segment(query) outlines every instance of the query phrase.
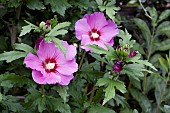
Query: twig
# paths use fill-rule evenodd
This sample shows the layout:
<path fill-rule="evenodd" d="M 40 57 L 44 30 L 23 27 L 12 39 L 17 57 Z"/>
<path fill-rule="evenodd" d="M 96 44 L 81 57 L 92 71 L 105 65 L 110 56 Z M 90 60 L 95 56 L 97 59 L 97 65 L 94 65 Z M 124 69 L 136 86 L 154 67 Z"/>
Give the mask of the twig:
<path fill-rule="evenodd" d="M 42 98 L 44 95 L 44 85 L 41 85 L 42 93 Z"/>
<path fill-rule="evenodd" d="M 86 51 L 84 51 L 79 65 L 78 69 L 80 70 L 84 59 L 86 54 Z"/>
<path fill-rule="evenodd" d="M 141 1 L 142 0 L 139 0 L 140 5 L 144 11 L 146 16 L 150 18 L 151 19 L 153 18 L 148 14 L 146 9 L 144 7 Z"/>

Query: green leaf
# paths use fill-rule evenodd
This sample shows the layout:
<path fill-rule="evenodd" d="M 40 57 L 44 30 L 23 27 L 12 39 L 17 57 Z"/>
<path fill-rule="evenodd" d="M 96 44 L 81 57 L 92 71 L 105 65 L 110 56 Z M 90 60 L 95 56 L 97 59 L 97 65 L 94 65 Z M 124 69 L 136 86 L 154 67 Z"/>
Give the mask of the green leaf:
<path fill-rule="evenodd" d="M 57 104 L 57 107 L 56 107 L 59 112 L 64 113 L 71 113 L 71 109 L 69 105 L 68 104 L 64 104 L 60 102 L 60 103 Z"/>
<path fill-rule="evenodd" d="M 146 66 L 148 66 L 156 71 L 158 70 L 149 62 L 147 61 L 149 60 L 138 60 L 135 62 L 142 64 Z"/>
<path fill-rule="evenodd" d="M 123 48 L 128 45 L 129 50 L 131 48 L 132 48 L 136 41 L 135 40 L 131 40 L 131 36 L 132 37 L 128 32 L 125 28 L 125 33 L 123 30 L 119 30 L 118 38 L 119 37 L 122 39 L 119 39 L 119 42 L 120 44 Z"/>
<path fill-rule="evenodd" d="M 96 0 L 96 3 L 99 5 L 103 5 L 103 0 Z"/>
<path fill-rule="evenodd" d="M 156 26 L 158 24 L 156 22 L 158 18 L 158 14 L 156 9 L 154 8 L 156 7 L 153 7 L 148 9 L 149 13 L 152 18 L 152 26 Z"/>
<path fill-rule="evenodd" d="M 129 108 L 124 108 L 126 109 L 123 109 L 119 112 L 122 113 L 140 113 L 135 109 L 133 110 Z"/>
<path fill-rule="evenodd" d="M 114 6 L 115 2 L 116 1 L 107 2 L 107 5 L 106 3 L 105 5 L 106 2 L 102 3 L 104 2 L 100 0 L 96 0 L 96 1 L 99 6 L 97 7 L 101 10 L 99 11 L 103 11 L 106 10 L 106 14 L 109 15 L 107 16 L 113 20 L 117 20 L 115 18 L 115 14 L 116 14 L 118 10 L 121 10 L 119 9 L 121 8 L 117 7 Z"/>
<path fill-rule="evenodd" d="M 115 97 L 115 85 L 111 83 L 110 84 L 109 83 L 107 87 L 104 91 L 105 93 L 105 97 L 102 104 L 103 105 L 111 99 Z"/>
<path fill-rule="evenodd" d="M 101 10 L 99 11 L 103 11 L 106 10 L 106 14 L 109 15 L 107 16 L 113 20 L 115 20 L 115 16 L 116 12 L 117 11 L 121 9 L 119 7 L 111 6 L 99 6 L 97 7 Z"/>
<path fill-rule="evenodd" d="M 137 101 L 138 101 L 138 102 L 141 107 L 143 112 L 146 113 L 151 113 L 151 104 L 149 100 L 146 96 L 146 95 L 143 94 L 137 90 L 133 88 L 132 89 L 131 87 L 130 92 L 133 98 Z"/>
<path fill-rule="evenodd" d="M 104 89 L 105 95 L 105 99 L 104 97 L 103 105 L 111 99 L 115 97 L 115 88 L 119 90 L 120 92 L 125 93 L 126 91 L 126 87 L 123 82 L 117 80 L 116 82 L 116 80 L 112 80 L 108 78 L 101 78 L 97 81 L 96 85 L 100 87 L 101 86 L 107 86 L 105 90 Z"/>
<path fill-rule="evenodd" d="M 144 55 L 145 53 L 144 49 L 142 45 L 136 42 L 133 46 L 133 50 L 135 50 L 139 51 L 139 53 Z"/>
<path fill-rule="evenodd" d="M 77 7 L 82 11 L 87 10 L 90 8 L 96 8 L 96 2 L 95 1 L 87 0 L 75 0 L 77 1 L 73 0 L 69 0 L 69 2 L 72 6 Z M 90 5 L 89 6 L 89 4 L 90 4 Z"/>
<path fill-rule="evenodd" d="M 58 40 L 60 39 L 54 37 L 48 36 L 49 37 L 45 37 L 45 40 L 48 42 L 54 41 L 54 42 L 56 46 L 57 47 L 58 47 L 63 54 L 66 55 L 66 52 L 67 50 L 65 46 L 64 47 L 62 43 L 64 42 L 62 40 Z"/>
<path fill-rule="evenodd" d="M 38 111 L 41 113 L 45 110 L 46 110 L 46 98 L 44 96 L 40 96 L 37 100 L 38 106 Z"/>
<path fill-rule="evenodd" d="M 6 74 L 1 74 L 0 77 L 0 85 L 6 87 L 10 88 L 14 86 L 16 83 L 17 85 L 17 86 L 21 87 L 26 84 L 29 85 L 33 85 L 33 81 L 28 78 L 25 76 L 20 76 L 13 73 L 4 73 Z M 9 84 L 6 84 L 7 83 Z"/>
<path fill-rule="evenodd" d="M 87 46 L 87 47 L 91 49 L 94 53 L 101 54 L 107 54 L 107 50 L 103 49 L 105 48 L 99 47 L 99 46 L 95 44 L 91 45 L 90 44 L 85 46 Z"/>
<path fill-rule="evenodd" d="M 56 31 L 49 35 L 45 35 L 48 36 L 53 36 L 64 35 L 68 33 L 68 31 L 66 30 L 62 30 L 64 29 Z"/>
<path fill-rule="evenodd" d="M 162 41 L 159 43 L 155 43 L 155 47 L 158 52 L 158 50 L 161 51 L 165 51 L 170 49 L 170 39 L 165 39 L 167 40 Z M 169 26 L 169 28 L 170 28 L 170 27 Z"/>
<path fill-rule="evenodd" d="M 165 79 L 165 78 L 157 76 L 153 76 L 152 82 L 155 87 L 155 88 L 154 92 L 156 101 L 158 106 L 161 106 L 161 104 L 164 100 L 165 101 L 166 96 L 166 92 L 169 93 L 168 89 L 167 91 L 166 88 L 167 87 L 166 84 L 167 86 Z"/>
<path fill-rule="evenodd" d="M 165 21 L 161 23 L 157 28 L 155 37 L 157 37 L 161 35 L 166 35 L 169 39 L 170 37 L 170 31 L 169 33 L 170 29 L 170 21 Z"/>
<path fill-rule="evenodd" d="M 31 88 L 28 89 L 28 91 L 32 94 L 30 94 L 25 98 L 26 106 L 27 104 L 27 109 L 34 108 L 35 110 L 35 107 L 38 107 L 38 111 L 41 113 L 42 112 L 46 109 L 46 96 L 42 96 L 42 94 L 35 89 L 31 87 Z"/>
<path fill-rule="evenodd" d="M 14 47 L 16 50 L 20 50 L 26 52 L 28 52 L 35 53 L 34 49 L 30 46 L 26 44 L 22 43 L 18 44 L 20 43 L 17 44 L 17 42 L 14 46 Z"/>
<path fill-rule="evenodd" d="M 66 1 L 68 0 L 44 0 L 45 5 L 46 5 L 50 4 L 51 6 L 52 12 L 56 12 L 62 16 L 66 15 L 65 14 L 66 9 L 67 9 L 72 6 Z"/>
<path fill-rule="evenodd" d="M 37 9 L 38 10 L 45 9 L 45 7 L 42 2 L 43 1 L 35 0 L 28 0 L 26 5 L 27 5 L 28 8 L 33 10 Z"/>
<path fill-rule="evenodd" d="M 70 22 L 63 22 L 56 25 L 48 34 L 46 34 L 46 36 L 58 36 L 58 35 L 65 35 L 68 32 L 67 30 L 63 30 L 62 28 L 64 28 L 70 26 L 71 23 Z M 62 29 L 62 30 L 61 29 Z"/>
<path fill-rule="evenodd" d="M 139 77 L 140 78 L 144 77 L 144 75 L 142 71 L 143 71 L 144 67 L 144 65 L 135 63 L 131 64 L 129 64 L 123 67 L 123 69 L 121 73 L 123 74 L 127 74 L 128 76 L 133 78 L 139 81 Z"/>
<path fill-rule="evenodd" d="M 89 108 L 88 113 L 117 113 L 115 111 L 109 108 L 103 106 L 99 104 L 94 104 L 96 105 L 91 105 L 90 110 Z"/>
<path fill-rule="evenodd" d="M 166 10 L 162 12 L 159 17 L 158 22 L 157 20 L 158 23 L 170 16 L 170 10 Z"/>
<path fill-rule="evenodd" d="M 120 106 L 118 105 L 122 105 L 123 108 L 129 108 L 130 107 L 126 100 L 126 98 L 117 94 L 116 93 L 114 100 L 115 100 L 117 105 Z"/>
<path fill-rule="evenodd" d="M 62 86 L 59 85 L 52 87 L 52 89 L 57 91 L 62 99 L 63 99 L 65 104 L 66 100 L 68 94 L 67 93 L 68 87 L 66 86 Z"/>
<path fill-rule="evenodd" d="M 19 37 L 20 37 L 28 33 L 32 30 L 34 29 L 38 29 L 38 27 L 31 23 L 25 20 L 25 21 L 28 25 L 22 27 L 21 33 L 20 33 Z"/>
<path fill-rule="evenodd" d="M 13 7 L 17 8 L 21 3 L 21 0 L 9 0 L 7 6 L 8 4 L 8 7 L 14 8 Z"/>
<path fill-rule="evenodd" d="M 106 45 L 108 49 L 108 51 L 106 55 L 106 59 L 110 60 L 114 60 L 118 58 L 116 57 L 118 57 L 116 52 L 115 51 L 113 47 L 107 44 Z"/>
<path fill-rule="evenodd" d="M 141 31 L 143 36 L 147 43 L 147 46 L 149 46 L 150 42 L 151 33 L 149 28 L 144 20 L 138 18 L 134 18 L 133 20 L 136 25 L 137 27 L 138 25 L 138 27 Z"/>
<path fill-rule="evenodd" d="M 0 54 L 0 61 L 6 60 L 7 64 L 8 63 L 20 58 L 26 57 L 27 53 L 25 52 L 15 51 L 11 51 L 9 52 L 5 52 Z"/>
<path fill-rule="evenodd" d="M 134 87 L 138 89 L 138 90 L 142 90 L 141 86 L 141 82 L 137 80 L 132 77 L 129 77 L 130 80 Z"/>
<path fill-rule="evenodd" d="M 97 54 L 91 53 L 89 54 L 97 60 L 103 62 L 107 64 L 108 63 L 104 58 Z"/>
<path fill-rule="evenodd" d="M 100 78 L 100 80 L 99 78 L 96 84 L 96 85 L 100 87 L 105 85 L 109 85 L 108 84 L 110 81 L 110 79 L 106 78 Z"/>
<path fill-rule="evenodd" d="M 170 106 L 168 105 L 164 105 L 164 109 L 165 113 L 170 113 Z"/>
<path fill-rule="evenodd" d="M 168 68 L 169 68 L 166 60 L 162 57 L 160 57 L 159 60 L 160 63 L 163 68 L 163 70 L 164 68 L 167 73 L 168 73 Z"/>
<path fill-rule="evenodd" d="M 2 100 L 3 98 L 3 96 L 0 92 L 0 104 Z"/>
<path fill-rule="evenodd" d="M 6 107 L 7 107 L 8 110 L 15 112 L 19 112 L 20 113 L 25 112 L 23 111 L 24 109 L 20 103 L 19 103 L 17 98 L 13 96 L 9 95 L 7 96 L 3 96 L 3 98 L 1 104 Z"/>
<path fill-rule="evenodd" d="M 115 14 L 118 12 L 115 12 L 121 9 L 119 7 L 111 6 L 107 6 L 106 11 L 106 13 L 109 17 L 110 18 L 114 21 L 115 19 Z"/>

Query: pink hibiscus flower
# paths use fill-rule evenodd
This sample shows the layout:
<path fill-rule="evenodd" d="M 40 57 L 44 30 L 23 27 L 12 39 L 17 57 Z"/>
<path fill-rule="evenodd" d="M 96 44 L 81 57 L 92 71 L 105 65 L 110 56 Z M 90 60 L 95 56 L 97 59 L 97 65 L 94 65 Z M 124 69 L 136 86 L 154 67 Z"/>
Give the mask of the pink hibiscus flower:
<path fill-rule="evenodd" d="M 78 70 L 78 66 L 74 58 L 77 52 L 75 47 L 72 45 L 68 45 L 67 42 L 63 42 L 63 45 L 67 48 L 66 55 L 66 56 L 61 52 L 59 48 L 55 47 L 55 43 L 54 42 L 50 43 L 48 43 L 43 40 L 42 40 L 39 46 L 39 50 L 37 52 L 37 56 L 32 54 L 33 53 L 28 53 L 28 54 L 24 60 L 24 63 L 27 65 L 25 66 L 32 69 L 32 76 L 34 81 L 39 84 L 55 84 L 57 83 L 63 85 L 68 85 L 71 79 L 72 80 L 74 78 L 73 73 L 77 71 Z"/>
<path fill-rule="evenodd" d="M 75 27 L 76 35 L 77 39 L 81 40 L 81 42 L 82 48 L 83 48 L 87 51 L 91 50 L 85 45 L 91 44 L 95 44 L 107 50 L 107 46 L 106 48 L 105 44 L 109 44 L 109 45 L 113 46 L 114 42 L 113 37 L 117 35 L 118 33 L 117 25 L 112 21 L 110 20 L 107 21 L 103 13 L 101 12 L 96 12 L 92 14 L 87 14 L 81 19 L 76 22 Z"/>

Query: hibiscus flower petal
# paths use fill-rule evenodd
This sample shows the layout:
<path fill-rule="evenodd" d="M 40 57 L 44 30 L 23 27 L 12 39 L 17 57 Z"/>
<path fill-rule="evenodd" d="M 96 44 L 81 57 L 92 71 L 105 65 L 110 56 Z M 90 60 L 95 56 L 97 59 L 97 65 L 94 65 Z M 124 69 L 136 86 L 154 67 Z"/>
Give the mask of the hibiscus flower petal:
<path fill-rule="evenodd" d="M 84 18 L 79 20 L 75 23 L 75 28 L 76 36 L 80 41 L 81 39 L 83 34 L 88 34 L 89 31 L 91 31 L 89 24 L 88 25 L 87 20 L 88 19 Z"/>
<path fill-rule="evenodd" d="M 44 78 L 43 74 L 39 71 L 33 70 L 32 72 L 32 76 L 34 81 L 39 84 L 46 84 L 45 78 Z"/>
<path fill-rule="evenodd" d="M 62 81 L 58 84 L 64 85 L 68 85 L 70 83 L 70 79 L 71 81 L 74 77 L 73 74 L 65 76 L 65 75 L 60 74 L 61 80 Z"/>
<path fill-rule="evenodd" d="M 72 60 L 68 61 L 64 64 L 58 64 L 58 67 L 55 69 L 60 73 L 65 75 L 69 75 L 77 71 L 78 69 L 78 64 L 74 61 L 76 60 Z"/>
<path fill-rule="evenodd" d="M 67 60 L 71 60 L 76 56 L 77 52 L 76 47 L 72 45 L 68 45 L 68 43 L 64 41 L 63 44 L 67 49 L 66 54 L 66 58 Z"/>
<path fill-rule="evenodd" d="M 109 45 L 112 46 L 114 45 L 114 39 L 112 39 L 108 42 L 105 43 Z"/>
<path fill-rule="evenodd" d="M 32 69 L 38 70 L 39 71 L 43 69 L 42 62 L 39 58 L 31 53 L 27 53 L 29 54 L 25 57 L 24 62 L 26 65 L 26 67 L 28 67 Z"/>
<path fill-rule="evenodd" d="M 55 57 L 60 53 L 58 48 L 55 47 L 55 43 L 54 42 L 50 43 L 45 42 L 45 40 L 42 40 L 39 46 L 39 50 L 37 52 L 38 57 L 42 60 L 45 61 L 45 59 L 50 58 L 54 58 Z"/>
<path fill-rule="evenodd" d="M 61 76 L 60 78 L 59 73 L 49 73 L 45 76 L 45 80 L 47 84 L 54 84 L 62 82 L 61 81 Z"/>
<path fill-rule="evenodd" d="M 115 36 L 119 33 L 118 32 L 117 26 L 113 21 L 109 20 L 108 19 L 108 24 L 105 26 L 100 30 L 101 36 L 100 37 L 103 41 L 108 42 Z"/>
<path fill-rule="evenodd" d="M 90 38 L 88 35 L 82 35 L 82 38 L 81 45 L 93 44 L 93 40 L 92 42 Z"/>
<path fill-rule="evenodd" d="M 87 21 L 90 26 L 91 29 L 95 29 L 99 30 L 103 27 L 108 24 L 106 19 L 104 15 L 104 13 L 100 12 L 96 12 L 92 14 L 87 14 L 83 17 L 88 19 L 87 20 Z"/>

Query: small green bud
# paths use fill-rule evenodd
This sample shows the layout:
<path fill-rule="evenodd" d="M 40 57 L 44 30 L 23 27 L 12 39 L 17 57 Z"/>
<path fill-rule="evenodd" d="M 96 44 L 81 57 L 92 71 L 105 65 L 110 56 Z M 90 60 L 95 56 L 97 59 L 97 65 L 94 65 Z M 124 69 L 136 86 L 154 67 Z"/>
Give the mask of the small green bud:
<path fill-rule="evenodd" d="M 43 20 L 39 25 L 40 29 L 43 29 L 46 25 L 44 24 L 46 24 Z"/>

